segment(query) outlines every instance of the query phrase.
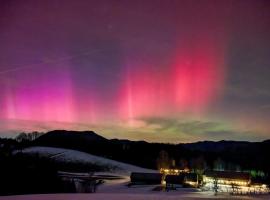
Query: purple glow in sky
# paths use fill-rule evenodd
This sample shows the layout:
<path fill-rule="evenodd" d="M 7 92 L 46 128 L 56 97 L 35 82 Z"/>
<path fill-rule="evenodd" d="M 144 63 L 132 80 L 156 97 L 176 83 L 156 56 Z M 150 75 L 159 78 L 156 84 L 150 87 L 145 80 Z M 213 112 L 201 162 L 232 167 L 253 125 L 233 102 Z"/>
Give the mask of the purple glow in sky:
<path fill-rule="evenodd" d="M 80 130 L 93 129 L 110 138 L 115 137 L 153 141 L 172 142 L 182 142 L 200 140 L 234 139 L 239 140 L 260 140 L 269 138 L 270 81 L 268 77 L 270 60 L 268 55 L 270 48 L 269 36 L 270 32 L 270 5 L 268 1 L 261 0 L 255 1 L 177 1 L 173 0 L 141 1 L 37 1 L 2 1 L 0 11 L 0 133 L 4 136 L 12 136 L 22 131 L 45 131 L 59 128 Z"/>

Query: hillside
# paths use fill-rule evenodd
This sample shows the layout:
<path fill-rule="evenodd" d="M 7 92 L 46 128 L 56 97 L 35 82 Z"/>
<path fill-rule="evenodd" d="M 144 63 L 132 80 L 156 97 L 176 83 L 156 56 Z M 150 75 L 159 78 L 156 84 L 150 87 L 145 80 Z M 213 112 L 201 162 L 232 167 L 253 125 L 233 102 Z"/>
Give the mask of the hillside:
<path fill-rule="evenodd" d="M 38 155 L 42 157 L 46 157 L 54 160 L 55 161 L 63 163 L 77 163 L 88 164 L 88 163 L 100 166 L 105 166 L 108 171 L 124 175 L 128 175 L 129 177 L 130 172 L 155 172 L 152 170 L 146 169 L 132 165 L 112 160 L 97 156 L 92 155 L 87 153 L 74 150 L 60 148 L 48 147 L 39 147 L 35 146 L 37 147 L 32 147 L 24 149 L 21 151 L 23 154 L 34 155 Z"/>
<path fill-rule="evenodd" d="M 216 160 L 221 160 L 225 163 L 223 167 L 233 171 L 238 166 L 246 170 L 262 170 L 268 172 L 270 166 L 270 162 L 266 158 L 267 154 L 270 150 L 269 140 L 261 142 L 231 141 L 203 141 L 192 143 L 169 144 L 155 143 L 150 143 L 143 141 L 134 141 L 115 139 L 107 139 L 92 131 L 79 132 L 75 131 L 56 130 L 47 133 L 31 143 L 30 146 L 45 146 L 71 149 L 86 152 L 95 155 L 135 165 L 146 168 L 157 169 L 157 160 L 161 152 L 166 152 L 170 160 L 175 160 L 176 166 L 180 166 L 183 159 L 191 166 L 197 163 L 201 157 L 208 167 L 213 168 Z"/>

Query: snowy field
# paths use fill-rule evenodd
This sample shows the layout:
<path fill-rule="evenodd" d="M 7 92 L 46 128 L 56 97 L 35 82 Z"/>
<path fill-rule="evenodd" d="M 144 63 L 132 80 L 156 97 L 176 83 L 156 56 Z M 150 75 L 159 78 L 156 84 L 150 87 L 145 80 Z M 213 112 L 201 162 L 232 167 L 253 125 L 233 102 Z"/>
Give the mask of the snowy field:
<path fill-rule="evenodd" d="M 270 195 L 264 196 L 249 197 L 241 196 L 237 197 L 227 196 L 215 196 L 208 194 L 197 193 L 193 193 L 177 192 L 177 194 L 175 193 L 169 193 L 147 194 L 123 194 L 107 193 L 79 194 L 50 194 L 34 195 L 30 195 L 12 196 L 0 197 L 0 200 L 198 200 L 217 199 L 221 200 L 230 199 L 245 200 L 249 200 L 270 199 Z"/>
<path fill-rule="evenodd" d="M 130 175 L 130 172 L 157 172 L 156 170 L 152 170 L 143 168 L 128 164 L 109 159 L 97 156 L 92 155 L 87 153 L 69 149 L 58 148 L 48 147 L 32 147 L 22 150 L 23 153 L 30 154 L 38 154 L 41 156 L 54 158 L 52 159 L 62 162 L 74 162 L 87 163 L 91 163 L 99 165 L 112 166 L 110 167 L 115 168 L 114 172 L 120 174 L 128 176 Z"/>
<path fill-rule="evenodd" d="M 142 172 L 157 172 L 153 170 L 150 170 L 127 164 L 104 158 L 81 152 L 67 149 L 44 147 L 32 147 L 23 150 L 23 152 L 28 154 L 37 153 L 43 156 L 49 156 L 60 161 L 69 162 L 81 162 L 98 163 L 104 165 L 110 165 L 117 166 L 118 170 L 114 172 L 103 172 L 95 173 L 96 175 L 101 174 L 121 175 L 122 179 L 112 180 L 106 180 L 104 184 L 100 185 L 97 189 L 97 193 L 71 194 L 50 194 L 28 195 L 10 196 L 0 197 L 0 200 L 106 200 L 104 199 L 113 200 L 179 200 L 185 199 L 189 200 L 204 199 L 237 199 L 241 200 L 262 199 L 270 199 L 270 195 L 242 196 L 232 196 L 228 194 L 219 194 L 214 196 L 213 192 L 202 192 L 197 189 L 189 188 L 180 188 L 175 191 L 171 191 L 167 192 L 163 191 L 153 191 L 154 186 L 138 186 L 126 187 L 130 180 L 129 176 L 131 171 Z"/>

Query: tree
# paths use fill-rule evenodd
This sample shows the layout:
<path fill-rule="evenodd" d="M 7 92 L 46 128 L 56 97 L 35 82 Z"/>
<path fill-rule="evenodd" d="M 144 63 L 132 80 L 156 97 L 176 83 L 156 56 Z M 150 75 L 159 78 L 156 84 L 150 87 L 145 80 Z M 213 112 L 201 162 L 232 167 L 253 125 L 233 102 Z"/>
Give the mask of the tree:
<path fill-rule="evenodd" d="M 218 178 L 216 177 L 214 177 L 213 186 L 213 188 L 215 196 L 217 195 L 219 187 L 218 182 Z"/>
<path fill-rule="evenodd" d="M 224 171 L 225 167 L 225 163 L 224 162 L 221 158 L 217 158 L 214 162 L 214 170 L 220 171 Z"/>
<path fill-rule="evenodd" d="M 170 162 L 169 156 L 167 152 L 165 150 L 161 150 L 158 156 L 157 161 L 157 167 L 158 169 L 165 168 L 169 168 L 171 163 Z"/>
<path fill-rule="evenodd" d="M 202 175 L 202 174 L 207 167 L 207 165 L 205 161 L 203 156 L 198 156 L 200 157 L 194 158 L 191 160 L 191 166 L 192 170 L 200 175 Z"/>
<path fill-rule="evenodd" d="M 20 142 L 28 140 L 27 135 L 27 134 L 23 132 L 24 133 L 21 133 L 17 136 L 16 136 L 15 140 L 16 138 L 16 141 Z"/>
<path fill-rule="evenodd" d="M 33 141 L 45 133 L 39 132 L 38 132 L 34 131 L 36 132 L 26 133 L 23 132 L 21 133 L 17 136 L 16 136 L 15 140 L 16 138 L 16 141 L 20 142 L 29 141 Z"/>
<path fill-rule="evenodd" d="M 180 159 L 179 161 L 179 165 L 180 169 L 188 169 L 188 163 L 186 159 Z"/>

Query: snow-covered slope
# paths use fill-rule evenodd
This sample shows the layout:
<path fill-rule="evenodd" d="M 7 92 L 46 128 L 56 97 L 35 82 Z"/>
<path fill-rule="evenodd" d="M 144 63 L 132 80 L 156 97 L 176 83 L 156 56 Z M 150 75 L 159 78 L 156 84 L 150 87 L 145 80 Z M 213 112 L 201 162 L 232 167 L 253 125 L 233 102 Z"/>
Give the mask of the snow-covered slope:
<path fill-rule="evenodd" d="M 239 200 L 264 199 L 270 199 L 269 195 L 237 196 L 232 196 L 228 194 L 220 194 L 215 197 L 213 192 L 203 192 L 193 188 L 179 188 L 178 190 L 169 192 L 161 191 L 153 191 L 154 185 L 144 185 L 129 187 L 126 186 L 129 181 L 129 173 L 133 171 L 140 172 L 155 172 L 154 170 L 150 170 L 127 164 L 108 159 L 77 151 L 68 149 L 45 147 L 31 147 L 23 150 L 23 153 L 30 154 L 38 154 L 42 156 L 52 157 L 57 160 L 65 162 L 81 162 L 98 163 L 102 165 L 110 165 L 117 166 L 121 170 L 113 172 L 120 175 L 123 174 L 122 179 L 110 180 L 106 180 L 105 183 L 99 186 L 96 193 L 86 194 L 44 194 L 30 195 L 8 196 L 0 197 L 0 200 L 58 200 L 62 199 L 69 200 L 86 200 L 90 199 L 95 200 L 127 200 L 176 200 L 180 199 L 187 200 L 199 200 L 216 199 L 220 200 L 231 199 Z M 97 175 L 102 173 L 94 173 Z M 103 174 L 111 174 L 106 172 Z"/>
<path fill-rule="evenodd" d="M 127 175 L 131 172 L 156 172 L 158 171 L 143 168 L 128 164 L 109 159 L 97 156 L 92 155 L 87 153 L 74 150 L 68 149 L 49 147 L 42 147 L 36 146 L 38 147 L 33 147 L 27 148 L 22 150 L 23 153 L 30 154 L 38 154 L 41 156 L 50 157 L 58 161 L 65 162 L 73 162 L 88 163 L 92 163 L 103 166 L 111 166 L 112 169 L 115 169 L 115 172 L 119 174 Z"/>

